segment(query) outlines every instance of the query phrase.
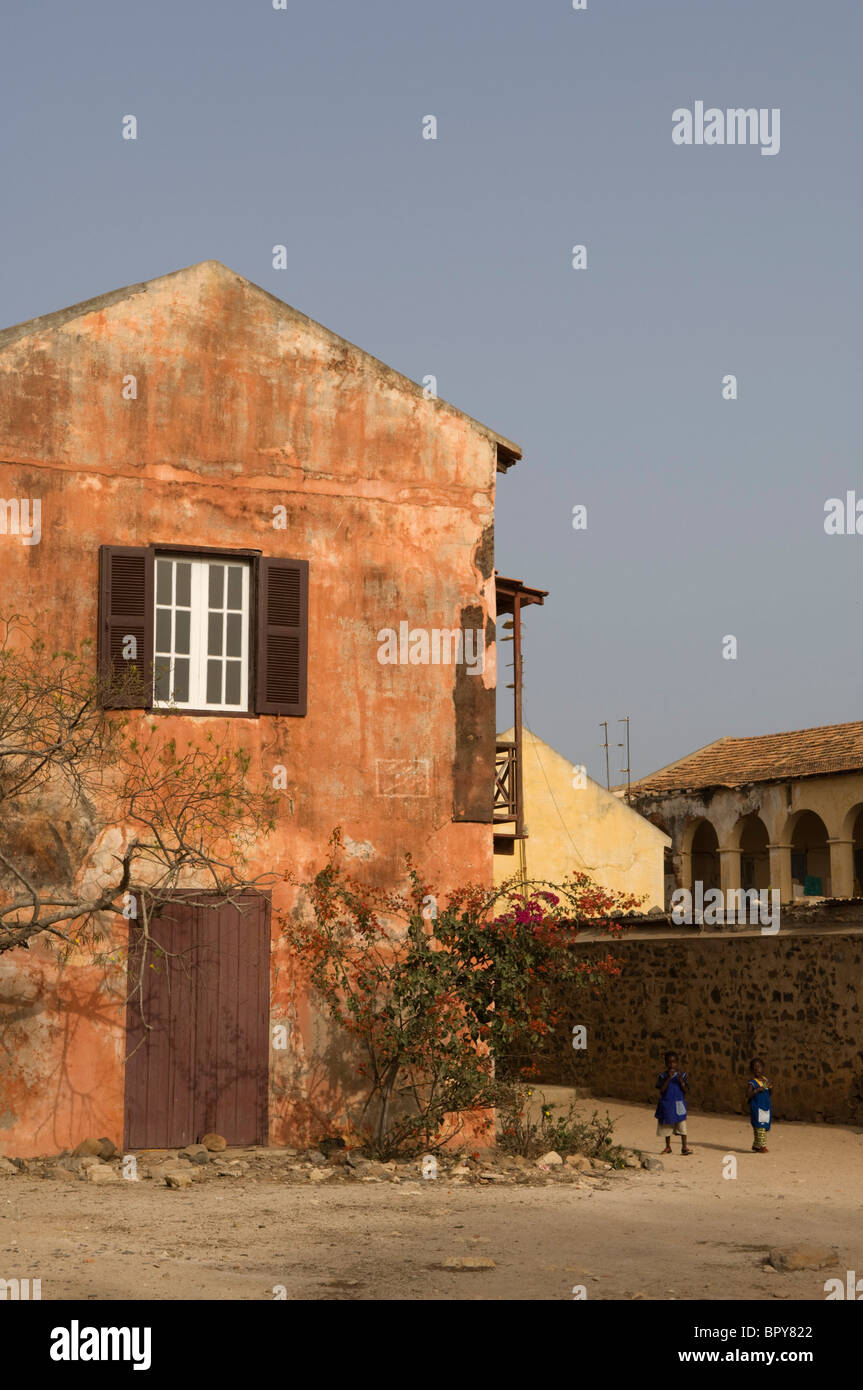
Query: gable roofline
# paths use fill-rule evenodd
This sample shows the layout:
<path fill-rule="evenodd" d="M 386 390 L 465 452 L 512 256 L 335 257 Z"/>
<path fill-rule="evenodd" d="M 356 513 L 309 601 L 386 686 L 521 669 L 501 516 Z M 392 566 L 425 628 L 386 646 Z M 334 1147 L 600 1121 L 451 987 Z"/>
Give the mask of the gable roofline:
<path fill-rule="evenodd" d="M 613 796 L 617 800 L 622 810 L 636 817 L 641 827 L 646 827 L 668 847 L 672 844 L 671 837 L 634 807 L 616 797 L 614 790 L 603 787 L 600 782 L 586 774 L 588 780 L 603 797 Z M 523 729 L 523 745 L 525 749 L 529 746 L 536 749 L 537 745 L 571 768 L 572 761 L 525 725 Z M 496 734 L 497 741 L 506 740 L 515 733 L 514 725 Z"/>
<path fill-rule="evenodd" d="M 109 291 L 73 305 L 34 318 L 0 330 L 0 353 L 24 338 L 58 329 L 74 319 L 109 308 L 177 278 L 190 275 L 205 268 L 239 282 L 265 297 L 282 313 L 314 330 L 336 345 L 352 349 L 373 365 L 383 377 L 402 389 L 406 387 L 414 394 L 428 401 L 419 384 L 366 351 L 295 308 L 218 260 L 208 259 L 151 279 Z M 497 472 L 505 472 L 522 458 L 522 450 L 514 442 L 448 402 L 436 397 L 433 404 L 464 420 L 495 444 Z"/>

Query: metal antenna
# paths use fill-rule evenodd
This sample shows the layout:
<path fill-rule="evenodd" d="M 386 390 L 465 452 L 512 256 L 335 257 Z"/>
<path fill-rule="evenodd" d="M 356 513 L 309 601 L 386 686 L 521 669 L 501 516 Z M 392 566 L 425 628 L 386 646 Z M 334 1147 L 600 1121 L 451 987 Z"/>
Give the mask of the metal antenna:
<path fill-rule="evenodd" d="M 608 720 L 600 721 L 599 727 L 603 727 L 605 731 L 605 743 L 599 746 L 605 749 L 606 773 L 607 789 L 610 790 L 609 748 L 608 735 Z"/>
<path fill-rule="evenodd" d="M 626 766 L 620 770 L 626 773 L 627 777 L 627 792 L 626 796 L 627 804 L 631 803 L 631 775 L 630 742 L 630 717 L 626 716 L 616 722 L 624 722 L 626 725 L 626 737 L 625 744 L 622 742 L 616 746 L 626 748 Z"/>

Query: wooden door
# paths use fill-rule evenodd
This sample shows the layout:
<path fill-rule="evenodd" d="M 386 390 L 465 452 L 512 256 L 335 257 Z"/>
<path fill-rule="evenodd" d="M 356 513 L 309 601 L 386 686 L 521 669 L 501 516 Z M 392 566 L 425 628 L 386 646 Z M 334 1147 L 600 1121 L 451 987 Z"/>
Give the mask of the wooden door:
<path fill-rule="evenodd" d="M 149 949 L 143 974 L 143 999 L 133 993 L 141 958 L 137 947 L 130 951 L 125 1104 L 125 1148 L 183 1147 L 210 1131 L 222 1134 L 230 1145 L 266 1144 L 269 1054 L 270 903 L 262 894 L 239 895 L 235 903 L 210 906 L 200 896 L 193 901 L 175 900 L 150 927 L 157 950 Z"/>

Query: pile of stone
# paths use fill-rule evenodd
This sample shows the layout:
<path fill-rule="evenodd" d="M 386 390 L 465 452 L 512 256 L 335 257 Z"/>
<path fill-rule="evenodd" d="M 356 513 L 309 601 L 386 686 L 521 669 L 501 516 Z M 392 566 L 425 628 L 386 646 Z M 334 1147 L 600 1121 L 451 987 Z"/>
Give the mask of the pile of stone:
<path fill-rule="evenodd" d="M 583 1189 L 607 1185 L 626 1176 L 624 1171 L 606 1161 L 577 1154 L 562 1156 L 553 1150 L 533 1160 L 488 1149 L 468 1155 L 447 1153 L 383 1162 L 365 1156 L 361 1149 L 347 1148 L 340 1139 L 323 1140 L 315 1149 L 267 1148 L 229 1149 L 223 1136 L 213 1133 L 181 1149 L 139 1151 L 121 1155 L 109 1139 L 86 1138 L 72 1151 L 53 1158 L 0 1160 L 0 1175 L 14 1176 L 23 1172 L 59 1181 L 87 1181 L 94 1184 L 118 1184 L 124 1180 L 149 1181 L 175 1191 L 228 1178 L 255 1182 L 278 1181 L 294 1184 L 351 1183 L 444 1183 L 448 1185 L 543 1185 L 563 1182 Z M 661 1161 L 624 1150 L 625 1170 L 662 1171 Z"/>

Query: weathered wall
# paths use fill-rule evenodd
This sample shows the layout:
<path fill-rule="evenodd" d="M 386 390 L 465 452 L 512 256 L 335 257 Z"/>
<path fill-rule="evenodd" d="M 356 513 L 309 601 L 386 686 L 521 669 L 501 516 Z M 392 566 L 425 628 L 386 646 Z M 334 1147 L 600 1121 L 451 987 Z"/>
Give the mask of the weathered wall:
<path fill-rule="evenodd" d="M 457 746 L 459 698 L 454 667 L 379 665 L 377 633 L 386 626 L 456 627 L 467 610 L 481 627 L 494 615 L 491 528 L 497 447 L 490 432 L 214 261 L 0 335 L 0 495 L 42 499 L 42 540 L 35 546 L 1 534 L 2 612 L 25 611 L 71 643 L 96 636 L 99 545 L 164 543 L 246 548 L 310 561 L 308 716 L 295 719 L 160 716 L 167 732 L 196 737 L 227 729 L 264 777 L 280 762 L 289 770 L 277 831 L 249 867 L 305 878 L 323 864 L 329 833 L 337 823 L 358 872 L 380 885 L 397 881 L 407 849 L 442 891 L 466 879 L 491 884 L 493 849 L 488 825 L 453 822 L 456 765 L 475 750 L 483 708 L 487 710 L 488 767 L 474 765 L 476 778 L 487 778 L 489 818 L 493 769 L 494 647 L 475 681 L 490 693 L 463 716 L 471 749 Z M 38 946 L 0 960 L 0 1153 L 50 1152 L 93 1131 L 122 1143 L 123 987 L 73 956 L 59 977 L 50 954 Z M 290 1024 L 290 1047 L 272 1059 L 271 1141 L 322 1131 L 341 1108 L 348 1069 L 342 1050 L 296 985 L 295 971 L 278 935 L 278 914 L 293 908 L 296 891 L 281 881 L 274 890 L 272 1022 Z M 458 789 L 461 801 L 482 802 L 479 784 Z M 287 507 L 288 529 L 273 529 L 273 507 Z M 123 399 L 124 378 L 137 378 L 137 399 Z"/>
<path fill-rule="evenodd" d="M 664 850 L 671 840 L 646 819 L 587 776 L 583 786 L 573 787 L 573 764 L 527 729 L 523 730 L 523 785 L 525 821 L 528 832 L 524 847 L 528 878 L 559 882 L 572 872 L 585 872 L 603 887 L 643 899 L 642 910 L 664 906 Z M 511 855 L 495 854 L 495 881 L 500 884 L 512 875 L 519 861 Z M 513 729 L 499 736 L 506 741 L 514 737 Z"/>
<path fill-rule="evenodd" d="M 676 1049 L 690 1077 L 693 1109 L 740 1112 L 751 1057 L 760 1055 L 775 1086 L 774 1101 L 777 1118 L 863 1123 L 863 933 L 859 931 L 767 935 L 719 934 L 713 937 L 636 940 L 625 938 L 611 944 L 611 952 L 622 964 L 623 972 L 598 999 L 585 990 L 567 1000 L 566 1018 L 587 1025 L 587 1050 L 571 1050 L 562 1066 L 544 1079 L 585 1086 L 596 1093 L 655 1105 L 654 1083 L 665 1050 Z M 609 941 L 578 944 L 577 949 L 590 957 L 609 951 Z"/>
<path fill-rule="evenodd" d="M 789 857 L 797 826 L 807 811 L 820 817 L 831 845 L 823 844 L 811 855 L 808 870 L 823 879 L 823 894 L 848 898 L 861 889 L 855 878 L 853 847 L 862 848 L 860 818 L 863 811 L 863 772 L 849 772 L 804 777 L 778 782 L 666 792 L 635 791 L 633 800 L 639 811 L 667 830 L 672 839 L 676 884 L 687 887 L 704 873 L 704 865 L 692 854 L 694 835 L 706 820 L 715 830 L 720 851 L 725 855 L 723 886 L 738 887 L 741 838 L 747 818 L 758 816 L 774 849 L 759 875 L 758 886 L 773 886 L 781 891 L 783 903 L 794 898 Z"/>

